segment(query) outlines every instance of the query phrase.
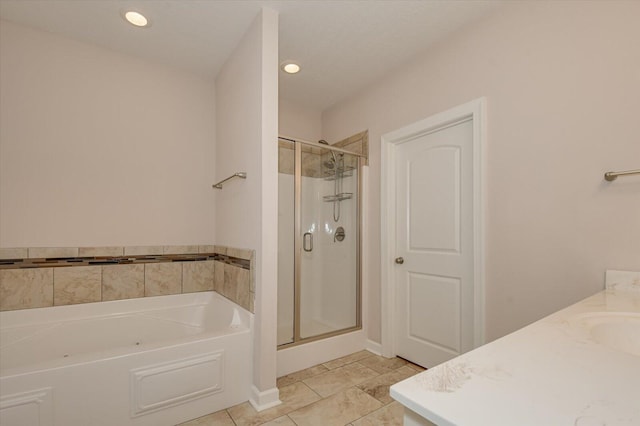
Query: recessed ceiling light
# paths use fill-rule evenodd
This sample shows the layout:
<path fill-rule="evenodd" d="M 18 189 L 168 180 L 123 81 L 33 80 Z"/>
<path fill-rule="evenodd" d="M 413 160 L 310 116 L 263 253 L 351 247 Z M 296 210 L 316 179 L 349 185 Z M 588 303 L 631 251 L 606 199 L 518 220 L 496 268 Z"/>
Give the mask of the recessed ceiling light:
<path fill-rule="evenodd" d="M 286 61 L 288 62 L 284 62 L 281 66 L 281 69 L 285 72 L 290 74 L 294 74 L 299 72 L 301 68 L 297 63 L 289 61 Z"/>
<path fill-rule="evenodd" d="M 130 23 L 135 26 L 140 27 L 146 27 L 150 24 L 148 20 L 145 16 L 138 12 L 134 11 L 128 11 L 124 13 L 124 15 L 125 19 Z"/>

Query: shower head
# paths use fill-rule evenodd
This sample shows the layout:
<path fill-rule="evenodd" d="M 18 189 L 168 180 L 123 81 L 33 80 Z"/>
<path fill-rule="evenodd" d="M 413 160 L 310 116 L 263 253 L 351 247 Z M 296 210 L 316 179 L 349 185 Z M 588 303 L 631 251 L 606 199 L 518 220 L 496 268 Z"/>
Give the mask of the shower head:
<path fill-rule="evenodd" d="M 332 157 L 332 161 L 325 161 L 324 163 L 325 167 L 330 168 L 328 169 L 333 169 L 337 161 L 335 153 L 331 150 L 329 150 L 330 153 Z M 326 140 L 319 140 L 318 143 L 326 145 L 330 145 L 329 144 Z"/>

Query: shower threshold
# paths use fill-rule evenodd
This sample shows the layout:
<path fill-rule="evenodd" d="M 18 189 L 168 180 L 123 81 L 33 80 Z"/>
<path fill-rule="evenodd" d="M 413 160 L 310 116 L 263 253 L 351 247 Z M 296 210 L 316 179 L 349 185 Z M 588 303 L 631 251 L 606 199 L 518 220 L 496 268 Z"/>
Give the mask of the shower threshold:
<path fill-rule="evenodd" d="M 300 341 L 296 342 L 295 343 L 291 332 L 292 328 L 291 326 L 278 326 L 278 337 L 277 341 L 278 349 L 286 348 L 343 334 L 359 330 L 363 327 L 359 326 L 349 326 L 351 327 L 337 329 L 319 321 L 311 320 L 312 321 L 303 322 L 302 328 L 308 332 L 309 337 L 302 337 Z"/>

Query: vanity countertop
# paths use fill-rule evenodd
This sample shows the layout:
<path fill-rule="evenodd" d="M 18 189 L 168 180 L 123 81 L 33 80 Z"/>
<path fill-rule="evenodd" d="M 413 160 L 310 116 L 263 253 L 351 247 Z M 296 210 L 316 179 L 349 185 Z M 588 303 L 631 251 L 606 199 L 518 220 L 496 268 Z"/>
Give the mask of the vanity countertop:
<path fill-rule="evenodd" d="M 607 284 L 607 289 L 517 331 L 394 385 L 391 389 L 391 396 L 417 414 L 438 425 L 477 426 L 483 425 L 500 426 L 548 425 L 553 426 L 640 425 L 640 273 L 625 285 Z"/>

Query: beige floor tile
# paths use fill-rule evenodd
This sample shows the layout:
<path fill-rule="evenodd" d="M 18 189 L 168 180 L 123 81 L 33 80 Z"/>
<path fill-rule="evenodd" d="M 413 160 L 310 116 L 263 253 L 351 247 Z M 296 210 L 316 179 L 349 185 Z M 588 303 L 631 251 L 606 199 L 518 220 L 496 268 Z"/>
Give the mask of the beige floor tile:
<path fill-rule="evenodd" d="M 358 361 L 326 372 L 310 378 L 303 381 L 313 390 L 321 396 L 326 397 L 352 386 L 362 383 L 378 375 L 376 372 L 362 365 Z"/>
<path fill-rule="evenodd" d="M 195 419 L 185 423 L 180 424 L 179 426 L 235 426 L 235 424 L 225 409 L 217 412 Z"/>
<path fill-rule="evenodd" d="M 389 387 L 394 384 L 418 373 L 417 371 L 407 366 L 403 366 L 403 367 L 381 375 L 360 384 L 357 387 L 386 405 L 394 400 L 389 395 Z"/>
<path fill-rule="evenodd" d="M 324 372 L 328 371 L 327 367 L 321 364 L 296 372 L 281 377 L 277 379 L 277 386 L 278 388 L 289 385 L 302 380 L 313 377 Z"/>
<path fill-rule="evenodd" d="M 266 413 L 274 409 L 269 409 L 262 412 L 263 413 L 258 413 L 249 402 L 245 402 L 238 405 L 228 408 L 227 410 L 230 415 L 235 422 L 245 422 L 242 424 L 252 424 L 251 421 L 254 419 L 260 418 L 260 420 L 267 421 L 273 418 L 277 417 L 277 415 L 272 415 L 271 417 Z M 253 424 L 260 424 L 257 421 Z"/>
<path fill-rule="evenodd" d="M 290 412 L 320 400 L 320 397 L 301 381 L 296 383 L 280 388 L 280 399 L 283 403 L 273 408 L 258 412 L 247 402 L 230 408 L 227 410 L 235 423 L 239 426 L 251 426 L 260 425 L 266 422 L 282 417 Z"/>
<path fill-rule="evenodd" d="M 279 391 L 279 395 L 282 402 L 281 406 L 287 407 L 288 411 L 291 411 L 302 407 L 320 399 L 320 397 L 311 389 L 305 384 L 301 382 L 298 382 L 291 385 L 282 387 Z"/>
<path fill-rule="evenodd" d="M 289 413 L 289 417 L 299 426 L 342 426 L 350 422 L 360 418 L 380 408 L 383 405 L 378 401 L 359 389 L 352 387 L 350 388 L 303 408 Z"/>
<path fill-rule="evenodd" d="M 387 426 L 402 426 L 403 422 L 404 408 L 400 403 L 394 401 L 390 404 L 386 405 L 379 409 L 357 420 L 352 423 L 353 426 L 378 426 L 382 425 Z"/>
<path fill-rule="evenodd" d="M 408 362 L 400 358 L 386 358 L 378 355 L 374 355 L 363 359 L 359 361 L 361 364 L 375 371 L 380 374 L 383 374 L 394 370 L 406 365 Z"/>
<path fill-rule="evenodd" d="M 419 365 L 413 363 L 409 361 L 407 361 L 407 366 L 419 372 L 425 371 L 427 369 Z"/>
<path fill-rule="evenodd" d="M 335 369 L 371 356 L 374 356 L 374 354 L 365 350 L 363 350 L 358 352 L 327 362 L 323 364 L 326 368 L 331 369 Z"/>
<path fill-rule="evenodd" d="M 262 426 L 296 426 L 296 424 L 287 416 L 283 416 L 274 420 L 263 424 Z"/>
<path fill-rule="evenodd" d="M 389 389 L 391 385 L 423 371 L 422 367 L 398 358 L 389 359 L 377 356 L 367 351 L 360 352 L 281 377 L 277 382 L 280 392 L 281 405 L 258 413 L 248 402 L 184 423 L 179 426 L 311 426 L 315 425 L 328 426 L 389 426 L 402 425 L 403 407 L 389 397 Z"/>

